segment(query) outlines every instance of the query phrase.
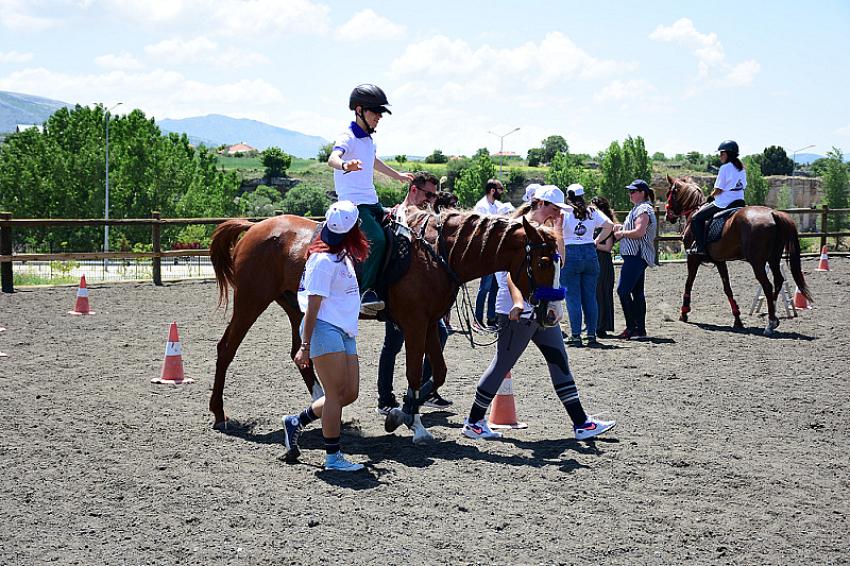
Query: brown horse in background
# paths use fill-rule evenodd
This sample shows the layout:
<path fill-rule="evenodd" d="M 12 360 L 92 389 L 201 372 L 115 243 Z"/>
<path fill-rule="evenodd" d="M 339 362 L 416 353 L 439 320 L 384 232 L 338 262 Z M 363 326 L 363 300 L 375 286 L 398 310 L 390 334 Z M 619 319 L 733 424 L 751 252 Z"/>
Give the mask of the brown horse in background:
<path fill-rule="evenodd" d="M 540 304 L 542 313 L 551 313 L 553 319 L 560 318 L 562 301 L 549 304 L 531 297 L 535 289 L 556 286 L 557 238 L 550 229 L 534 227 L 526 221 L 452 211 L 439 214 L 410 207 L 406 214 L 411 233 L 411 262 L 408 272 L 388 289 L 388 307 L 391 317 L 401 328 L 405 337 L 408 390 L 405 400 L 403 422 L 414 431 L 414 442 L 432 439 L 419 420 L 418 410 L 432 389 L 425 392 L 421 382 L 423 358 L 427 352 L 433 372 L 433 390 L 445 382 L 446 367 L 439 341 L 437 322 L 451 307 L 461 284 L 497 271 L 507 271 L 529 302 Z M 288 315 L 291 326 L 291 358 L 295 355 L 301 343 L 299 328 L 303 316 L 298 307 L 296 294 L 304 268 L 306 251 L 316 232 L 317 223 L 302 217 L 283 215 L 256 223 L 241 219 L 228 220 L 217 227 L 213 234 L 210 252 L 219 288 L 219 305 L 227 303 L 229 286 L 233 288 L 233 315 L 219 343 L 215 379 L 209 407 L 215 418 L 215 428 L 226 428 L 227 419 L 223 407 L 223 394 L 226 372 L 248 330 L 272 302 L 277 302 Z M 321 395 L 312 366 L 299 370 L 309 391 L 314 395 Z"/>
<path fill-rule="evenodd" d="M 765 335 L 772 335 L 779 322 L 775 312 L 776 301 L 784 281 L 780 267 L 783 252 L 787 252 L 793 279 L 800 291 L 811 301 L 812 297 L 805 281 L 801 268 L 799 236 L 796 225 L 791 217 L 786 213 L 762 206 L 747 206 L 733 213 L 724 225 L 721 238 L 707 247 L 708 256 L 688 255 L 687 260 L 688 272 L 682 303 L 680 320 L 687 322 L 694 279 L 701 263 L 707 261 L 716 265 L 734 317 L 734 328 L 743 328 L 739 308 L 733 296 L 726 261 L 744 260 L 750 263 L 755 276 L 761 285 L 768 305 L 768 323 L 764 331 Z M 707 200 L 699 186 L 690 177 L 676 178 L 667 175 L 670 186 L 666 196 L 666 217 L 669 223 L 676 222 L 680 217 L 684 217 L 683 242 L 686 250 L 694 242 L 690 227 L 691 215 L 701 207 Z M 773 276 L 773 286 L 767 275 L 766 265 L 770 266 Z"/>

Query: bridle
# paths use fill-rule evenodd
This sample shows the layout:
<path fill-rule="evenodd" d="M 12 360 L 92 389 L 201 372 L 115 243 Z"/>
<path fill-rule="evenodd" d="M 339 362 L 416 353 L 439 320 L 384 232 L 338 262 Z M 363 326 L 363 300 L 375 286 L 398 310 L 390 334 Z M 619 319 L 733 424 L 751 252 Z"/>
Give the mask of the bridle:
<path fill-rule="evenodd" d="M 565 292 L 564 288 L 549 286 L 538 286 L 534 280 L 532 264 L 533 258 L 533 251 L 539 249 L 549 249 L 551 245 L 544 242 L 538 243 L 531 243 L 526 235 L 525 256 L 524 262 L 530 290 L 526 301 L 534 307 L 533 317 L 544 327 L 554 326 L 558 323 L 548 318 L 548 307 L 550 302 L 564 300 Z M 555 251 L 549 257 L 553 262 L 553 266 L 556 278 L 560 270 L 561 259 L 559 252 Z"/>
<path fill-rule="evenodd" d="M 669 221 L 670 218 L 678 219 L 680 217 L 685 217 L 686 222 L 690 220 L 690 216 L 700 208 L 698 204 L 683 210 L 679 198 L 674 201 L 673 196 L 681 189 L 675 182 L 671 185 L 671 189 L 668 191 L 665 206 L 665 211 Z"/>

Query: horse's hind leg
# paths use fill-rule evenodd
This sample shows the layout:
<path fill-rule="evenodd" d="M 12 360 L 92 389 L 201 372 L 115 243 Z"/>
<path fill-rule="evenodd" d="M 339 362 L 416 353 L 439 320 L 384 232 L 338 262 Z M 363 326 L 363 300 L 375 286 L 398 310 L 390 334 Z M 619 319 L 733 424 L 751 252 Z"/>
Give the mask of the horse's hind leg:
<path fill-rule="evenodd" d="M 688 314 L 691 310 L 690 306 L 691 302 L 691 292 L 696 275 L 700 265 L 700 261 L 697 256 L 688 256 L 687 261 L 688 273 L 685 285 L 685 289 L 683 294 L 680 318 L 679 320 L 686 323 L 688 320 Z"/>
<path fill-rule="evenodd" d="M 774 301 L 777 301 L 785 280 L 781 270 L 781 250 L 780 253 L 771 256 L 768 261 L 773 276 L 774 296 Z"/>
<path fill-rule="evenodd" d="M 772 335 L 775 329 L 779 324 L 779 320 L 776 316 L 775 311 L 776 302 L 774 292 L 766 271 L 766 266 L 763 264 L 753 263 L 752 268 L 755 276 L 761 285 L 768 307 L 768 322 L 763 333 L 768 336 Z"/>
<path fill-rule="evenodd" d="M 234 293 L 232 318 L 217 346 L 217 357 L 215 378 L 212 393 L 210 398 L 209 407 L 215 418 L 214 428 L 221 430 L 226 428 L 227 419 L 223 407 L 223 394 L 226 372 L 234 357 L 238 348 L 248 331 L 262 312 L 267 308 L 270 303 L 251 297 L 248 301 L 240 300 L 242 296 L 237 289 Z"/>
<path fill-rule="evenodd" d="M 280 298 L 275 301 L 281 306 L 288 316 L 291 326 L 291 344 L 290 357 L 293 361 L 301 345 L 300 326 L 303 316 L 299 309 L 285 298 Z M 316 378 L 314 367 L 311 363 L 305 368 L 297 367 L 311 396 L 315 400 L 325 395 L 321 386 Z"/>
<path fill-rule="evenodd" d="M 740 329 L 744 327 L 744 326 L 740 317 L 740 310 L 738 305 L 734 298 L 730 282 L 728 270 L 727 266 L 725 262 L 716 262 L 717 269 L 722 281 L 724 291 L 729 302 L 732 313 L 734 317 L 734 328 Z"/>

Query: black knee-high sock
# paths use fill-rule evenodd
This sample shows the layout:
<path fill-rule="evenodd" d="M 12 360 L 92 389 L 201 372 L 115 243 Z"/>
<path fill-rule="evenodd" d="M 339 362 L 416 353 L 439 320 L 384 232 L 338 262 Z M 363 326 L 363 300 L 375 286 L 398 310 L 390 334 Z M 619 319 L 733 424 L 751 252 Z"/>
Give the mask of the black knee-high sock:
<path fill-rule="evenodd" d="M 480 387 L 476 389 L 476 394 L 475 399 L 469 414 L 469 422 L 475 423 L 483 419 L 495 395 L 482 390 Z"/>
<path fill-rule="evenodd" d="M 582 426 L 587 420 L 587 416 L 581 404 L 575 383 L 571 378 L 570 380 L 556 386 L 555 389 L 557 395 L 562 402 L 572 421 L 575 426 Z M 571 374 L 567 374 L 571 377 Z"/>
<path fill-rule="evenodd" d="M 324 437 L 325 450 L 328 455 L 336 453 L 340 451 L 340 435 L 335 437 Z"/>
<path fill-rule="evenodd" d="M 299 414 L 298 417 L 299 422 L 302 427 L 305 427 L 319 418 L 314 412 L 311 405 L 306 409 Z"/>

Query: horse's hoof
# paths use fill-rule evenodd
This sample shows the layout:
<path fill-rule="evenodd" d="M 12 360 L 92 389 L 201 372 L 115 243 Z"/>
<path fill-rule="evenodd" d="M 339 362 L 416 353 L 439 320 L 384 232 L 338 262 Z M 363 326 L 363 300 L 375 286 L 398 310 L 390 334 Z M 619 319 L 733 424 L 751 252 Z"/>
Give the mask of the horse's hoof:
<path fill-rule="evenodd" d="M 679 318 L 680 321 L 683 322 L 688 322 L 688 316 L 685 314 L 681 314 Z"/>
<path fill-rule="evenodd" d="M 742 329 L 745 327 L 744 326 L 741 320 L 735 320 L 734 325 L 733 323 L 733 328 L 738 329 Z"/>
<path fill-rule="evenodd" d="M 405 416 L 402 410 L 398 408 L 393 408 L 386 417 L 385 422 L 385 432 L 391 433 L 398 429 L 401 425 L 405 423 Z"/>
<path fill-rule="evenodd" d="M 226 432 L 228 428 L 229 418 L 225 416 L 224 420 L 219 421 L 215 422 L 212 429 L 221 432 Z"/>
<path fill-rule="evenodd" d="M 413 444 L 418 445 L 425 444 L 435 442 L 435 438 L 427 431 L 423 431 L 422 433 L 418 433 L 414 434 L 413 439 Z"/>

